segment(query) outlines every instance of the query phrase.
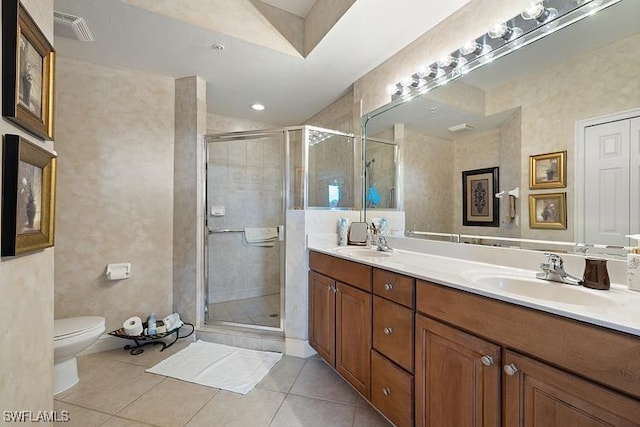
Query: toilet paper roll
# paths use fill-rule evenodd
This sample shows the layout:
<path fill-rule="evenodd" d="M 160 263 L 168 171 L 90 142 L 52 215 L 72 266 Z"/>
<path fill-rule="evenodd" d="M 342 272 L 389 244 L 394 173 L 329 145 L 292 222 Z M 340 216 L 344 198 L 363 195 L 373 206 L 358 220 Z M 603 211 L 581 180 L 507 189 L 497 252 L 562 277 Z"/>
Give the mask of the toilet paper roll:
<path fill-rule="evenodd" d="M 124 330 L 126 335 L 133 336 L 138 336 L 142 334 L 143 330 L 143 326 L 141 318 L 135 316 L 126 320 L 123 325 Z"/>

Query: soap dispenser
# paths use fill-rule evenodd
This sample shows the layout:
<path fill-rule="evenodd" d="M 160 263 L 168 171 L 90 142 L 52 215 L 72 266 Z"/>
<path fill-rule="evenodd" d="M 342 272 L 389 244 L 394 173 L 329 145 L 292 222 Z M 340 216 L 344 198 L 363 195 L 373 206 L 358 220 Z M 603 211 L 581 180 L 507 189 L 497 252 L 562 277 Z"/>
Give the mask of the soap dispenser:
<path fill-rule="evenodd" d="M 640 291 L 640 247 L 637 246 L 631 249 L 627 255 L 627 279 L 628 289 L 636 291 Z M 635 235 L 631 235 L 625 236 L 631 239 L 635 239 L 636 241 L 640 241 L 640 233 Z"/>

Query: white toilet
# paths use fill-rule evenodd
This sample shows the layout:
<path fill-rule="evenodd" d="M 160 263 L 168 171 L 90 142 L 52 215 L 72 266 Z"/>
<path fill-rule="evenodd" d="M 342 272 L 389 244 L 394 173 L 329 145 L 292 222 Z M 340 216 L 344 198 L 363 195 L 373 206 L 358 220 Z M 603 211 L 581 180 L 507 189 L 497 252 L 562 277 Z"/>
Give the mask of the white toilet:
<path fill-rule="evenodd" d="M 54 320 L 54 395 L 64 391 L 76 384 L 79 380 L 77 366 L 77 355 L 96 341 L 105 330 L 105 318 L 97 316 L 86 316 L 84 317 L 74 317 Z"/>

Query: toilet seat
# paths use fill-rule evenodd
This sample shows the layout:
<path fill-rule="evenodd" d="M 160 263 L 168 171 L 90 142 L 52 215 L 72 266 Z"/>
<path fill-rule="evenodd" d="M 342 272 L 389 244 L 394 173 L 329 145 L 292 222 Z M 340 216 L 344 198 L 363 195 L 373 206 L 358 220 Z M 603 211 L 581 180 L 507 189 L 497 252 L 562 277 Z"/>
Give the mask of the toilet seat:
<path fill-rule="evenodd" d="M 71 338 L 92 331 L 99 329 L 104 330 L 104 324 L 105 320 L 103 317 L 95 316 L 84 316 L 82 317 L 74 317 L 54 320 L 54 342 L 59 340 Z"/>

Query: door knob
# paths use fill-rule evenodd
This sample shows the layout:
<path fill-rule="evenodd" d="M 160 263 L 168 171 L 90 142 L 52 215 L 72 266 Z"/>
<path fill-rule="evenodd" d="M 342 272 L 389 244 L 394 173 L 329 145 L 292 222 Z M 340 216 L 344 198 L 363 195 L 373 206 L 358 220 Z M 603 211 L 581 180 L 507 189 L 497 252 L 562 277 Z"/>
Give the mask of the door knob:
<path fill-rule="evenodd" d="M 393 333 L 393 332 L 392 328 L 386 327 L 383 330 L 384 334 L 389 335 Z"/>
<path fill-rule="evenodd" d="M 494 364 L 494 360 L 492 356 L 486 355 L 485 355 L 481 357 L 481 363 L 486 366 L 491 366 Z"/>
<path fill-rule="evenodd" d="M 512 376 L 516 374 L 519 371 L 517 367 L 512 363 L 509 364 L 504 366 L 504 371 L 507 375 Z"/>

